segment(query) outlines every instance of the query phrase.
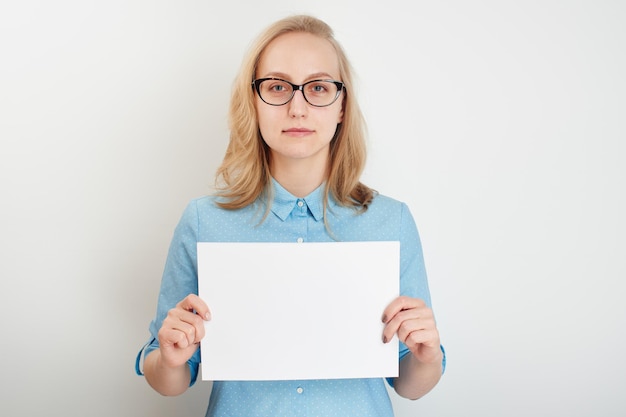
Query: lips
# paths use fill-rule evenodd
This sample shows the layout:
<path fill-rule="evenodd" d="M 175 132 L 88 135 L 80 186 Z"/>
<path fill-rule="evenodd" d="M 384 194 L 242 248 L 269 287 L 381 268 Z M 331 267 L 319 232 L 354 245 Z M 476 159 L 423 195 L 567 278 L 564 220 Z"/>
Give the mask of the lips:
<path fill-rule="evenodd" d="M 283 134 L 289 137 L 296 138 L 305 138 L 314 133 L 314 130 L 298 127 L 293 127 L 295 128 L 291 128 L 283 130 Z"/>
<path fill-rule="evenodd" d="M 288 133 L 309 133 L 313 132 L 312 130 L 304 128 L 292 128 L 284 130 L 283 131 L 283 132 Z"/>

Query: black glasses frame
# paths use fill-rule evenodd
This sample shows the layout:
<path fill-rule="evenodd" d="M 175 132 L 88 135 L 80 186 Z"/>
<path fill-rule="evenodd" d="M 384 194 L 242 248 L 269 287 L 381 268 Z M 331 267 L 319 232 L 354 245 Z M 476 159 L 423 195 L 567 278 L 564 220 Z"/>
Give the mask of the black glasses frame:
<path fill-rule="evenodd" d="M 262 78 L 252 81 L 252 87 L 257 93 L 263 102 L 269 105 L 276 106 L 281 106 L 290 102 L 295 95 L 296 91 L 301 91 L 306 102 L 312 106 L 317 107 L 326 107 L 332 105 L 338 98 L 345 88 L 345 84 L 342 82 L 334 80 L 318 79 L 309 81 L 301 85 L 295 84 L 280 78 L 268 77 L 270 78 Z M 312 103 L 308 100 L 304 91 L 304 87 L 311 83 L 320 82 L 320 81 L 334 83 L 337 87 L 337 92 L 335 97 L 329 104 L 321 105 L 317 105 Z M 261 94 L 260 89 L 261 83 L 268 80 L 274 80 L 284 82 L 290 85 L 292 88 L 291 96 L 283 103 L 279 104 L 273 104 L 266 101 Z"/>

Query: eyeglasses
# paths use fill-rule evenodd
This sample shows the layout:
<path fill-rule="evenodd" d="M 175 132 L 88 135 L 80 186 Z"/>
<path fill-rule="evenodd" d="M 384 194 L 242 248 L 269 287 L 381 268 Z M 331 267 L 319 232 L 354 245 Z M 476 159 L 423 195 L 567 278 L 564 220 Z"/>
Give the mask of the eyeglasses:
<path fill-rule="evenodd" d="M 262 101 L 273 106 L 281 106 L 286 104 L 291 101 L 294 96 L 296 91 L 301 91 L 305 100 L 311 105 L 317 107 L 325 107 L 334 103 L 337 99 L 345 87 L 343 82 L 332 80 L 315 80 L 309 81 L 301 85 L 297 85 L 287 81 L 277 78 L 261 78 L 253 81 L 252 86 L 257 92 Z"/>

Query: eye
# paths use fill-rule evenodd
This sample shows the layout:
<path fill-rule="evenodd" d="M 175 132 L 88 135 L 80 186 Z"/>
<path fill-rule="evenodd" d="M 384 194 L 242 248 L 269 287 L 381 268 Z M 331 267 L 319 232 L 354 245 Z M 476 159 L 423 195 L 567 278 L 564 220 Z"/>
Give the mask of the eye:
<path fill-rule="evenodd" d="M 269 79 L 264 81 L 261 85 L 261 90 L 266 96 L 270 95 L 280 97 L 290 94 L 292 89 L 290 84 L 283 80 L 275 79 Z"/>
<path fill-rule="evenodd" d="M 311 96 L 315 96 L 319 97 L 329 95 L 332 89 L 335 85 L 326 81 L 313 81 L 306 86 L 306 92 Z"/>
<path fill-rule="evenodd" d="M 310 90 L 315 93 L 324 93 L 328 91 L 328 87 L 327 87 L 326 83 L 322 82 L 314 82 L 316 83 L 312 83 L 310 87 Z"/>
<path fill-rule="evenodd" d="M 282 92 L 287 89 L 286 88 L 284 84 L 280 84 L 279 83 L 271 85 L 270 84 L 269 90 L 275 92 Z"/>

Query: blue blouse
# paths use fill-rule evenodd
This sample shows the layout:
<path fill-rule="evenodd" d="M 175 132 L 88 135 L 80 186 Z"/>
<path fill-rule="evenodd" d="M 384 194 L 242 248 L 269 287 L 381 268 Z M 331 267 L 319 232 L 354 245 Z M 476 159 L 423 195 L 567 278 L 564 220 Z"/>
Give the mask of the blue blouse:
<path fill-rule="evenodd" d="M 174 233 L 166 263 L 159 296 L 156 317 L 150 324 L 151 339 L 144 351 L 144 356 L 158 347 L 157 333 L 168 311 L 191 292 L 197 294 L 197 242 L 305 242 L 360 241 L 400 241 L 400 293 L 411 297 L 422 298 L 430 307 L 431 303 L 418 230 L 406 204 L 381 195 L 376 196 L 366 212 L 358 214 L 354 209 L 340 206 L 331 198 L 327 207 L 327 220 L 332 236 L 327 232 L 323 217 L 323 185 L 304 198 L 296 198 L 273 179 L 273 198 L 269 213 L 265 219 L 266 206 L 260 202 L 238 210 L 223 210 L 215 204 L 216 198 L 211 196 L 195 199 L 189 203 Z M 359 379 L 264 381 L 214 381 L 206 416 L 287 416 L 361 416 L 394 416 L 383 378 Z M 188 362 L 191 372 L 191 386 L 196 382 L 200 360 L 199 349 Z M 400 342 L 399 358 L 410 352 Z M 141 374 L 138 355 L 137 372 Z"/>

